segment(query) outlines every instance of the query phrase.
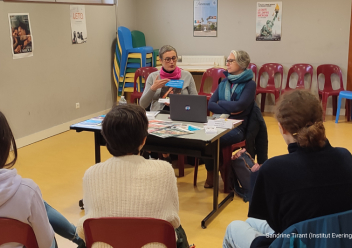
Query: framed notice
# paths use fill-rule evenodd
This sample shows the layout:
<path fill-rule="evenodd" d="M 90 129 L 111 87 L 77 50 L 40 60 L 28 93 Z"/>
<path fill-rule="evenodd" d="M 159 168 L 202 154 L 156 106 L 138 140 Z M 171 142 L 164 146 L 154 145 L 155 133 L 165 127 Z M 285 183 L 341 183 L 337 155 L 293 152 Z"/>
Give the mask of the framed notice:
<path fill-rule="evenodd" d="M 281 41 L 281 32 L 282 10 L 282 2 L 257 2 L 256 25 L 256 41 Z"/>
<path fill-rule="evenodd" d="M 10 30 L 11 50 L 13 55 L 13 59 L 29 57 L 33 56 L 33 38 L 31 30 L 29 15 L 28 13 L 12 13 L 8 14 Z"/>
<path fill-rule="evenodd" d="M 194 5 L 193 36 L 196 37 L 216 37 L 217 35 L 218 20 L 217 16 L 218 16 L 217 12 L 218 8 L 218 1 L 216 0 L 194 0 Z"/>

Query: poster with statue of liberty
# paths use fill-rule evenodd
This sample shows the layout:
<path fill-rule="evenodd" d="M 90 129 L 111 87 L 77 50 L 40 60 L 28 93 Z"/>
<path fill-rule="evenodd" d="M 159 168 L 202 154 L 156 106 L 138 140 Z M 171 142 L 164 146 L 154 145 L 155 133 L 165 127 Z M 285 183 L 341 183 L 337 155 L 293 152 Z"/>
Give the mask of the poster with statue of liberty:
<path fill-rule="evenodd" d="M 282 2 L 257 2 L 256 33 L 256 41 L 280 41 L 282 33 L 281 31 L 282 15 Z"/>
<path fill-rule="evenodd" d="M 218 5 L 218 1 L 216 0 L 194 0 L 194 7 L 193 30 L 193 36 L 196 37 L 216 37 L 217 35 L 217 25 L 218 27 L 217 18 L 218 14 L 217 13 Z"/>

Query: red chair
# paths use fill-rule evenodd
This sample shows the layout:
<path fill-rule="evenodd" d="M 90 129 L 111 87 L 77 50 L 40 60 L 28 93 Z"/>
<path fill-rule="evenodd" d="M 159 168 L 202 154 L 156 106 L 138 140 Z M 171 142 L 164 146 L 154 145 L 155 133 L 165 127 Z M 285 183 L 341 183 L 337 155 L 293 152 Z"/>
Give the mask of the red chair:
<path fill-rule="evenodd" d="M 297 85 L 295 89 L 305 89 L 304 80 L 305 75 L 308 73 L 311 75 L 309 89 L 310 90 L 312 84 L 313 72 L 313 66 L 309 64 L 294 64 L 289 70 L 285 89 L 283 89 L 281 90 L 281 94 L 282 94 L 286 91 L 292 90 L 294 88 L 290 88 L 289 85 L 290 78 L 293 73 L 297 73 L 298 77 Z"/>
<path fill-rule="evenodd" d="M 225 79 L 225 75 L 222 73 L 226 70 L 222 68 L 210 68 L 205 71 L 202 76 L 200 88 L 198 95 L 203 95 L 207 96 L 207 102 L 209 101 L 212 95 L 216 90 L 219 84 L 224 77 Z M 209 77 L 213 78 L 212 79 L 212 85 L 210 93 L 205 93 L 204 90 L 204 84 L 206 80 Z M 210 111 L 208 109 L 207 113 L 209 117 L 210 114 Z"/>
<path fill-rule="evenodd" d="M 146 218 L 136 218 L 128 217 L 124 218 L 120 217 L 104 217 L 102 218 L 91 218 L 84 221 L 83 225 L 86 243 L 86 248 L 91 248 L 95 242 L 104 242 L 115 248 L 122 247 L 139 248 L 149 243 L 154 242 L 162 243 L 168 248 L 176 248 L 176 244 L 175 231 L 173 227 L 169 222 L 160 219 Z"/>
<path fill-rule="evenodd" d="M 253 72 L 255 77 L 254 78 L 255 83 L 257 80 L 257 65 L 253 63 L 251 63 L 248 65 L 248 69 L 251 69 Z"/>
<path fill-rule="evenodd" d="M 229 193 L 230 189 L 230 187 L 228 184 L 228 176 L 232 154 L 232 152 L 238 149 L 243 148 L 246 146 L 245 140 L 238 143 L 223 148 L 221 152 L 222 152 L 223 158 L 223 164 L 221 168 L 220 167 L 222 177 L 224 182 L 224 193 Z M 200 160 L 196 159 L 194 169 L 194 186 L 198 185 L 197 184 L 197 178 L 199 161 Z"/>
<path fill-rule="evenodd" d="M 27 224 L 17 220 L 8 218 L 0 218 L 0 246 L 7 243 L 14 242 L 19 243 L 23 245 L 27 248 L 38 248 L 38 246 L 36 238 L 33 230 L 31 226 Z"/>
<path fill-rule="evenodd" d="M 157 71 L 158 71 L 158 69 L 154 67 L 141 67 L 143 68 L 138 68 L 135 73 L 134 80 L 134 90 L 132 94 L 131 95 L 130 101 L 131 103 L 135 103 L 136 99 L 140 99 L 142 95 L 144 88 L 141 91 L 142 80 L 140 80 L 139 85 L 139 87 L 137 87 L 137 80 L 141 77 L 145 79 L 145 81 L 146 81 L 150 73 Z"/>
<path fill-rule="evenodd" d="M 225 75 L 222 73 L 226 70 L 222 68 L 210 68 L 205 71 L 202 76 L 200 88 L 198 95 L 205 95 L 207 96 L 207 100 L 209 100 L 212 95 L 216 90 L 219 84 L 224 77 L 225 79 Z M 209 77 L 213 78 L 212 79 L 212 85 L 210 93 L 205 93 L 204 90 L 204 86 L 205 80 Z"/>
<path fill-rule="evenodd" d="M 319 86 L 319 81 L 318 79 L 320 74 L 323 74 L 325 77 L 324 87 L 323 90 L 318 89 L 318 91 L 319 97 L 322 102 L 323 114 L 323 120 L 325 121 L 326 110 L 327 102 L 329 96 L 332 96 L 333 109 L 333 113 L 334 117 L 336 115 L 337 103 L 337 98 L 340 92 L 340 91 L 344 91 L 342 75 L 341 69 L 337 65 L 329 64 L 324 64 L 317 67 L 317 81 Z M 340 80 L 340 88 L 336 90 L 332 89 L 331 76 L 332 74 L 336 74 L 339 76 Z"/>
<path fill-rule="evenodd" d="M 256 95 L 261 94 L 261 111 L 264 112 L 266 93 L 271 93 L 275 95 L 275 101 L 279 100 L 280 95 L 280 91 L 282 86 L 283 74 L 283 67 L 281 64 L 275 63 L 267 63 L 262 66 L 259 71 L 257 87 L 256 91 Z M 261 87 L 260 84 L 261 76 L 265 71 L 268 75 L 268 83 L 266 87 L 266 88 Z M 275 87 L 274 77 L 276 73 L 280 73 L 281 77 L 279 88 Z"/>

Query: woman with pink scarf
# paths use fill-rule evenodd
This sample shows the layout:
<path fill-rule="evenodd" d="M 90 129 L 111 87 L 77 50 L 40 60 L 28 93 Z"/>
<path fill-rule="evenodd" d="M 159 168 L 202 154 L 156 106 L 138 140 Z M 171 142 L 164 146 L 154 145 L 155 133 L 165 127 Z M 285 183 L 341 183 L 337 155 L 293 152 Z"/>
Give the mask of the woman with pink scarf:
<path fill-rule="evenodd" d="M 164 98 L 165 94 L 161 92 L 164 85 L 172 79 L 179 80 L 183 80 L 183 86 L 181 90 L 180 94 L 184 94 L 197 95 L 196 85 L 192 76 L 188 71 L 181 70 L 180 68 L 176 66 L 177 60 L 177 52 L 175 48 L 169 45 L 164 45 L 159 51 L 159 59 L 162 65 L 161 70 L 156 72 L 151 73 L 147 79 L 144 91 L 142 96 L 140 100 L 140 104 L 143 108 L 147 108 L 151 104 L 150 110 L 153 111 L 161 111 L 159 110 L 169 111 L 169 104 L 165 103 L 158 103 L 159 98 Z"/>

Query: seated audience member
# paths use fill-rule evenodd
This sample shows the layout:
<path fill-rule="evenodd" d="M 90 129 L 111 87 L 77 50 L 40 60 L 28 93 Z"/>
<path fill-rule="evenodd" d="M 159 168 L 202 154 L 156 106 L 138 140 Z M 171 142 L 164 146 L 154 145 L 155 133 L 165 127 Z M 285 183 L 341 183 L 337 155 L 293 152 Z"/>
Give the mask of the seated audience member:
<path fill-rule="evenodd" d="M 163 94 L 162 89 L 165 85 L 171 79 L 182 80 L 184 81 L 182 89 L 180 93 L 183 94 L 197 95 L 196 85 L 192 76 L 190 72 L 180 69 L 177 65 L 177 53 L 176 49 L 169 45 L 166 45 L 159 49 L 159 59 L 163 67 L 158 71 L 152 73 L 148 76 L 142 96 L 140 100 L 140 104 L 143 108 L 147 108 L 151 104 L 150 111 L 158 111 L 160 110 L 169 111 L 169 104 L 165 103 L 158 103 L 159 98 L 163 98 L 168 97 Z"/>
<path fill-rule="evenodd" d="M 253 76 L 253 71 L 247 68 L 250 62 L 250 58 L 247 52 L 243 51 L 237 51 L 233 50 L 228 57 L 226 63 L 227 67 L 227 71 L 224 73 L 226 77 L 219 85 L 217 89 L 209 100 L 208 109 L 215 114 L 227 114 L 229 119 L 236 119 L 243 120 L 242 124 L 229 132 L 220 138 L 220 149 L 227 146 L 237 143 L 245 139 L 244 133 L 245 135 L 248 117 L 254 104 L 256 88 L 256 83 L 252 80 Z M 205 165 L 207 172 L 207 178 L 204 185 L 205 188 L 213 188 L 213 160 L 209 159 L 204 159 Z M 220 164 L 222 160 L 222 155 L 220 152 Z"/>
<path fill-rule="evenodd" d="M 284 94 L 276 107 L 275 115 L 278 122 L 279 129 L 288 147 L 289 154 L 278 156 L 267 160 L 259 169 L 253 192 L 252 201 L 249 207 L 248 219 L 244 221 L 234 221 L 228 226 L 222 246 L 226 248 L 233 247 L 269 247 L 275 238 L 268 237 L 264 235 L 274 233 L 279 234 L 292 225 L 299 222 L 317 217 L 352 210 L 352 157 L 350 152 L 343 148 L 335 148 L 331 146 L 325 135 L 325 129 L 323 123 L 321 103 L 314 95 L 307 91 L 301 90 L 296 90 Z"/>
<path fill-rule="evenodd" d="M 159 98 L 167 98 L 169 94 L 173 93 L 172 87 L 170 92 L 164 85 L 172 79 L 180 80 L 184 80 L 182 90 L 180 90 L 180 94 L 198 95 L 193 77 L 189 71 L 181 70 L 177 65 L 177 52 L 175 48 L 169 45 L 164 45 L 159 51 L 159 59 L 163 67 L 158 71 L 151 73 L 148 77 L 145 84 L 145 88 L 143 92 L 142 96 L 140 100 L 140 104 L 143 108 L 147 108 L 150 104 L 150 111 L 161 111 L 161 113 L 169 113 L 170 107 L 168 103 L 158 103 Z M 171 159 L 168 154 L 163 154 L 164 159 L 171 163 Z M 155 157 L 155 153 L 151 156 Z"/>
<path fill-rule="evenodd" d="M 151 160 L 143 158 L 139 154 L 145 143 L 148 133 L 148 120 L 146 116 L 145 111 L 142 107 L 135 105 L 119 105 L 114 107 L 105 117 L 102 124 L 102 134 L 106 141 L 108 150 L 114 156 L 106 161 L 95 165 L 89 168 L 85 173 L 83 180 L 83 188 L 84 194 L 83 199 L 85 206 L 86 215 L 80 219 L 77 229 L 79 236 L 84 238 L 83 222 L 88 218 L 111 217 L 147 217 L 161 219 L 170 222 L 175 229 L 179 240 L 183 240 L 183 247 L 188 247 L 187 238 L 180 224 L 180 219 L 178 215 L 179 206 L 177 184 L 173 168 L 167 162 L 159 160 Z M 98 245 L 92 247 L 110 247 L 105 244 L 99 243 L 95 243 Z M 148 247 L 160 247 L 160 244 L 149 244 Z"/>
<path fill-rule="evenodd" d="M 85 247 L 84 241 L 77 236 L 75 226 L 68 222 L 67 219 L 45 202 L 43 201 L 39 187 L 30 179 L 26 179 L 17 174 L 17 169 L 10 169 L 17 162 L 17 149 L 14 137 L 6 119 L 2 112 L 0 112 L 0 200 L 0 217 L 15 219 L 30 225 L 34 231 L 37 241 L 39 247 L 47 248 L 52 247 L 57 247 L 54 237 L 54 231 L 64 237 L 73 241 L 81 247 Z M 9 243 L 4 247 L 15 248 L 22 248 L 23 245 L 16 243 Z"/>

